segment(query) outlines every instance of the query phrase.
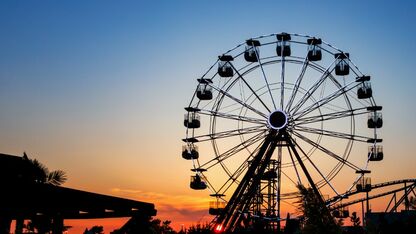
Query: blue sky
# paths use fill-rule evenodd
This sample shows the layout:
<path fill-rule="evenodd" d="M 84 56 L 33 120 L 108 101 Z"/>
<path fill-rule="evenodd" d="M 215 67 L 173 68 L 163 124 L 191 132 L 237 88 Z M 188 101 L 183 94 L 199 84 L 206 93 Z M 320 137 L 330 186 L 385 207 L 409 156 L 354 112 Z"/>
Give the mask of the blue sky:
<path fill-rule="evenodd" d="M 382 133 L 385 141 L 386 159 L 382 169 L 393 177 L 414 177 L 414 166 L 416 162 L 413 151 L 416 114 L 414 101 L 416 97 L 414 73 L 416 48 L 415 3 L 410 1 L 115 1 L 7 1 L 0 2 L 0 152 L 20 155 L 24 150 L 54 168 L 64 169 L 70 175 L 68 185 L 110 194 L 114 187 L 138 188 L 155 192 L 179 194 L 186 193 L 190 165 L 180 159 L 179 153 L 184 130 L 182 125 L 183 107 L 188 104 L 196 84 L 195 79 L 206 71 L 218 55 L 251 37 L 284 31 L 317 36 L 348 52 L 361 71 L 373 77 L 374 96 L 379 104 L 384 106 L 385 126 Z M 177 183 L 166 185 L 162 182 L 171 177 L 172 173 L 178 173 Z M 150 174 L 159 175 L 145 180 L 141 179 Z M 135 171 L 134 176 L 124 171 Z M 94 179 L 87 177 L 93 173 Z"/>

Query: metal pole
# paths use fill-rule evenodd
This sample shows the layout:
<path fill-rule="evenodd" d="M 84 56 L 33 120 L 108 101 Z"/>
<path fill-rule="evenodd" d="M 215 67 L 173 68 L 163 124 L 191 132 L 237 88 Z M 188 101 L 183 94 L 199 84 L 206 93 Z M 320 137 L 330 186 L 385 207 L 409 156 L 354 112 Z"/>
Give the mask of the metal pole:
<path fill-rule="evenodd" d="M 325 204 L 322 197 L 314 182 L 312 178 L 302 160 L 302 159 L 296 149 L 295 146 L 286 132 L 285 133 L 285 137 L 290 148 L 293 152 L 306 177 L 311 187 L 321 204 Z"/>
<path fill-rule="evenodd" d="M 397 212 L 397 208 L 396 203 L 397 205 L 397 200 L 396 193 L 394 193 L 394 197 L 395 205 L 394 209 L 395 207 L 394 211 Z"/>
<path fill-rule="evenodd" d="M 409 209 L 409 204 L 408 206 L 409 202 L 407 195 L 406 182 L 404 182 L 404 192 L 405 200 L 407 204 L 406 203 L 405 210 L 408 211 Z"/>
<path fill-rule="evenodd" d="M 366 226 L 365 219 L 364 207 L 364 203 L 362 200 L 361 204 L 362 202 L 362 226 L 365 227 Z"/>
<path fill-rule="evenodd" d="M 277 229 L 279 233 L 281 228 L 281 223 L 280 219 L 281 215 L 280 210 L 280 203 L 281 197 L 280 199 L 281 189 L 281 166 L 282 150 L 282 146 L 278 146 L 278 152 L 277 169 L 278 171 L 277 175 L 278 179 L 277 184 L 277 192 L 276 196 L 277 206 L 277 221 L 278 219 L 277 225 Z M 280 141 L 279 144 L 282 144 L 282 141 Z"/>

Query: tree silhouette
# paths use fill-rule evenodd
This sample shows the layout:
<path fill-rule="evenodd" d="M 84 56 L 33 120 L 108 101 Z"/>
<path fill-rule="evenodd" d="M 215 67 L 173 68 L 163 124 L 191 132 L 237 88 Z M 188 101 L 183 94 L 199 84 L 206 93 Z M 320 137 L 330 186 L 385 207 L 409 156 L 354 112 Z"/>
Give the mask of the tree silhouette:
<path fill-rule="evenodd" d="M 164 221 L 163 221 L 161 226 L 162 232 L 163 233 L 172 233 L 174 232 L 172 227 L 170 226 L 171 222 L 170 220 L 166 220 Z"/>
<path fill-rule="evenodd" d="M 160 234 L 167 234 L 176 233 L 170 225 L 171 225 L 171 221 L 170 220 L 166 220 L 162 222 L 160 219 L 152 219 L 150 222 L 151 228 L 155 233 Z"/>
<path fill-rule="evenodd" d="M 360 217 L 358 217 L 356 212 L 352 212 L 351 217 L 350 215 L 350 220 L 352 224 L 352 227 L 349 233 L 354 234 L 359 234 L 363 233 L 363 228 L 360 226 L 361 222 Z"/>
<path fill-rule="evenodd" d="M 189 234 L 210 234 L 211 232 L 210 226 L 207 224 L 202 225 L 200 224 L 196 224 L 198 225 L 193 225 L 189 227 L 186 233 Z"/>
<path fill-rule="evenodd" d="M 302 185 L 298 185 L 298 188 L 301 199 L 298 203 L 299 203 L 298 210 L 303 213 L 303 222 L 302 233 L 306 234 L 313 233 L 313 234 L 318 233 L 335 234 L 342 233 L 340 226 L 337 224 L 325 205 L 326 204 L 322 204 L 320 200 L 311 188 L 306 188 Z"/>
<path fill-rule="evenodd" d="M 49 169 L 43 164 L 36 159 L 29 159 L 25 152 L 23 158 L 23 159 L 28 161 L 31 165 L 31 180 L 36 183 L 49 184 L 57 186 L 62 185 L 67 180 L 67 176 L 65 172 L 61 170 L 49 171 Z"/>
<path fill-rule="evenodd" d="M 360 222 L 360 218 L 358 217 L 356 212 L 352 212 L 352 217 L 351 215 L 350 219 L 354 227 L 356 227 L 360 226 L 361 220 Z"/>

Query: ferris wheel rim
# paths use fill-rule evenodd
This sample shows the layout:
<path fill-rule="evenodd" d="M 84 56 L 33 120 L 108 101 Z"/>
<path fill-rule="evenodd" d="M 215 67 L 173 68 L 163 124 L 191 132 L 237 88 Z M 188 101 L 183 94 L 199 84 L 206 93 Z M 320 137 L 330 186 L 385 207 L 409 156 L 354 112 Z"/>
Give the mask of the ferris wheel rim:
<path fill-rule="evenodd" d="M 270 130 L 279 130 L 289 131 L 287 137 L 291 138 L 295 145 L 300 148 L 303 155 L 302 161 L 308 161 L 323 178 L 314 182 L 318 188 L 329 185 L 337 195 L 336 189 L 330 183 L 338 174 L 344 166 L 356 171 L 367 171 L 371 156 L 369 155 L 364 166 L 357 166 L 355 162 L 348 161 L 355 144 L 362 142 L 367 143 L 374 141 L 374 148 L 377 141 L 379 143 L 375 127 L 373 138 L 362 135 L 356 132 L 356 116 L 372 113 L 368 108 L 378 109 L 373 96 L 363 101 L 354 96 L 352 91 L 359 87 L 359 78 L 364 76 L 358 68 L 351 60 L 349 54 L 322 40 L 322 51 L 336 56 L 334 62 L 339 54 L 345 57 L 350 69 L 357 76 L 356 80 L 342 84 L 332 74 L 335 68 L 332 63 L 327 69 L 314 61 L 309 61 L 305 67 L 307 57 L 285 56 L 274 56 L 261 58 L 255 49 L 258 64 L 252 63 L 237 68 L 230 64 L 236 74 L 232 78 L 224 80 L 222 86 L 209 83 L 208 86 L 218 93 L 209 103 L 201 104 L 201 100 L 194 101 L 198 88 L 194 93 L 188 108 L 196 108 L 209 119 L 209 133 L 197 137 L 205 137 L 203 141 L 209 141 L 214 152 L 214 158 L 205 162 L 200 162 L 200 158 L 192 159 L 194 170 L 206 179 L 209 188 L 215 194 L 223 195 L 235 184 L 239 184 L 238 178 L 242 175 L 249 165 L 248 159 L 254 155 L 263 143 Z M 335 91 L 331 95 L 321 96 L 311 104 L 307 103 L 309 98 L 313 98 L 312 94 L 320 87 L 321 83 L 309 88 L 297 102 L 292 107 L 296 93 L 301 86 L 297 78 L 292 94 L 288 96 L 290 105 L 284 103 L 283 99 L 286 88 L 285 75 L 285 64 L 303 64 L 303 72 L 310 66 L 323 75 L 317 82 L 330 80 L 335 87 Z M 303 152 L 296 139 L 312 147 L 313 151 L 318 151 L 322 154 L 328 156 L 337 162 L 330 171 L 325 171 L 325 176 L 313 163 L 307 153 Z M 345 145 L 342 153 L 332 151 L 310 140 L 309 137 L 314 134 L 318 135 L 319 139 L 331 137 L 342 139 Z M 245 74 L 261 69 L 266 85 L 257 89 L 259 90 L 267 86 L 265 93 L 257 94 L 244 78 Z M 212 185 L 205 174 L 206 168 L 211 168 L 219 164 L 228 178 L 219 189 Z M 251 91 L 250 97 L 255 96 L 250 104 L 245 100 L 240 100 L 238 96 L 233 96 L 230 91 L 239 80 L 247 85 L 246 89 Z M 269 83 L 263 67 L 272 64 L 280 63 L 282 67 L 279 82 Z M 338 119 L 349 120 L 349 133 L 342 131 L 337 132 L 336 129 L 323 129 L 324 122 Z M 247 157 L 238 167 L 229 169 L 224 162 L 241 151 L 244 146 L 249 153 Z M 233 137 L 239 137 L 241 144 L 229 149 L 220 149 L 216 142 L 225 138 L 228 133 Z M 223 100 L 228 98 L 240 105 L 240 112 L 220 112 Z M 233 130 L 217 131 L 217 121 L 227 118 L 237 122 L 237 128 Z M 201 78 L 212 80 L 216 78 L 221 82 L 220 74 L 206 75 L 221 61 L 220 57 Z M 280 89 L 269 87 L 280 83 L 281 99 L 278 108 L 271 92 Z M 229 56 L 231 60 L 236 59 L 243 55 L 245 51 L 232 55 L 227 55 L 242 47 L 245 43 L 242 43 L 223 54 Z M 329 102 L 343 96 L 347 107 L 333 106 L 329 108 Z M 273 107 L 269 106 L 259 98 L 268 91 Z M 186 140 L 195 137 L 193 129 L 188 132 L 187 128 Z M 260 36 L 251 39 L 260 39 L 274 37 L 279 34 L 272 34 L 265 36 Z M 298 34 L 287 34 L 309 39 L 317 39 L 310 36 Z M 364 174 L 360 174 L 347 191 L 351 189 Z M 274 113 L 279 116 L 277 122 L 270 121 Z M 307 43 L 293 40 L 289 42 L 307 45 Z M 259 101 L 261 108 L 257 109 L 254 101 Z M 328 104 L 323 115 L 320 108 Z M 312 128 L 313 124 L 321 124 L 320 128 Z M 267 42 L 267 45 L 277 44 L 277 41 Z M 290 198 L 291 192 L 281 194 Z M 319 111 L 319 115 L 313 115 L 314 111 Z M 204 108 L 210 105 L 213 107 L 208 109 Z M 219 163 L 212 164 L 215 159 Z M 306 134 L 302 138 L 300 133 Z M 226 201 L 221 195 L 221 200 Z M 219 158 L 225 155 L 224 159 Z M 316 67 L 320 67 L 320 72 Z M 251 114 L 246 113 L 251 110 Z"/>

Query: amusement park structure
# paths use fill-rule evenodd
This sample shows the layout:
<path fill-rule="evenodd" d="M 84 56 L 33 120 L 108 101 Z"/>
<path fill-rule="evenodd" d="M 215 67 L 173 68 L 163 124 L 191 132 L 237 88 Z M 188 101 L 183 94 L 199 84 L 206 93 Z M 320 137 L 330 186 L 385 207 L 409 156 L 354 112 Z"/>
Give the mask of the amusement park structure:
<path fill-rule="evenodd" d="M 363 177 L 360 182 L 356 184 L 356 188 L 341 195 L 341 196 L 349 201 L 342 203 L 343 202 L 333 203 L 334 198 L 326 201 L 329 204 L 333 204 L 328 208 L 332 211 L 334 218 L 345 218 L 349 217 L 349 207 L 355 204 L 361 204 L 362 210 L 362 217 L 371 212 L 370 205 L 370 201 L 373 200 L 383 198 L 387 198 L 383 212 L 386 213 L 399 212 L 399 205 L 404 205 L 405 211 L 408 211 L 411 207 L 411 201 L 409 201 L 409 197 L 416 198 L 416 179 L 408 179 L 398 180 L 375 184 L 371 184 L 371 179 Z"/>
<path fill-rule="evenodd" d="M 11 226 L 13 220 L 15 220 L 15 229 L 13 233 L 23 233 L 24 221 L 29 220 L 36 223 L 37 233 L 47 233 L 60 234 L 65 233 L 64 221 L 70 219 L 85 220 L 83 219 L 122 218 L 131 218 L 119 230 L 112 232 L 117 234 L 136 233 L 144 233 L 150 226 L 149 221 L 151 217 L 156 215 L 155 204 L 101 194 L 64 187 L 54 184 L 45 183 L 42 179 L 42 172 L 37 165 L 42 165 L 31 163 L 25 153 L 23 157 L 5 154 L 0 153 L 0 184 L 5 192 L 3 192 L 0 201 L 0 234 L 12 233 Z"/>
<path fill-rule="evenodd" d="M 287 215 L 296 216 L 297 186 L 304 185 L 311 188 L 323 204 L 333 211 L 337 211 L 348 204 L 341 202 L 349 196 L 379 187 L 368 182 L 372 164 L 384 159 L 382 140 L 379 136 L 379 130 L 383 126 L 382 109 L 375 101 L 369 75 L 363 74 L 353 62 L 350 54 L 335 47 L 320 38 L 297 34 L 279 33 L 249 39 L 220 55 L 213 65 L 199 78 L 189 105 L 185 107 L 184 124 L 186 131 L 181 157 L 192 162 L 190 187 L 195 190 L 208 190 L 213 200 L 210 204 L 209 213 L 213 215 L 212 230 L 220 232 L 231 232 L 237 228 L 249 226 L 261 221 L 270 232 L 281 230 L 281 223 Z"/>

